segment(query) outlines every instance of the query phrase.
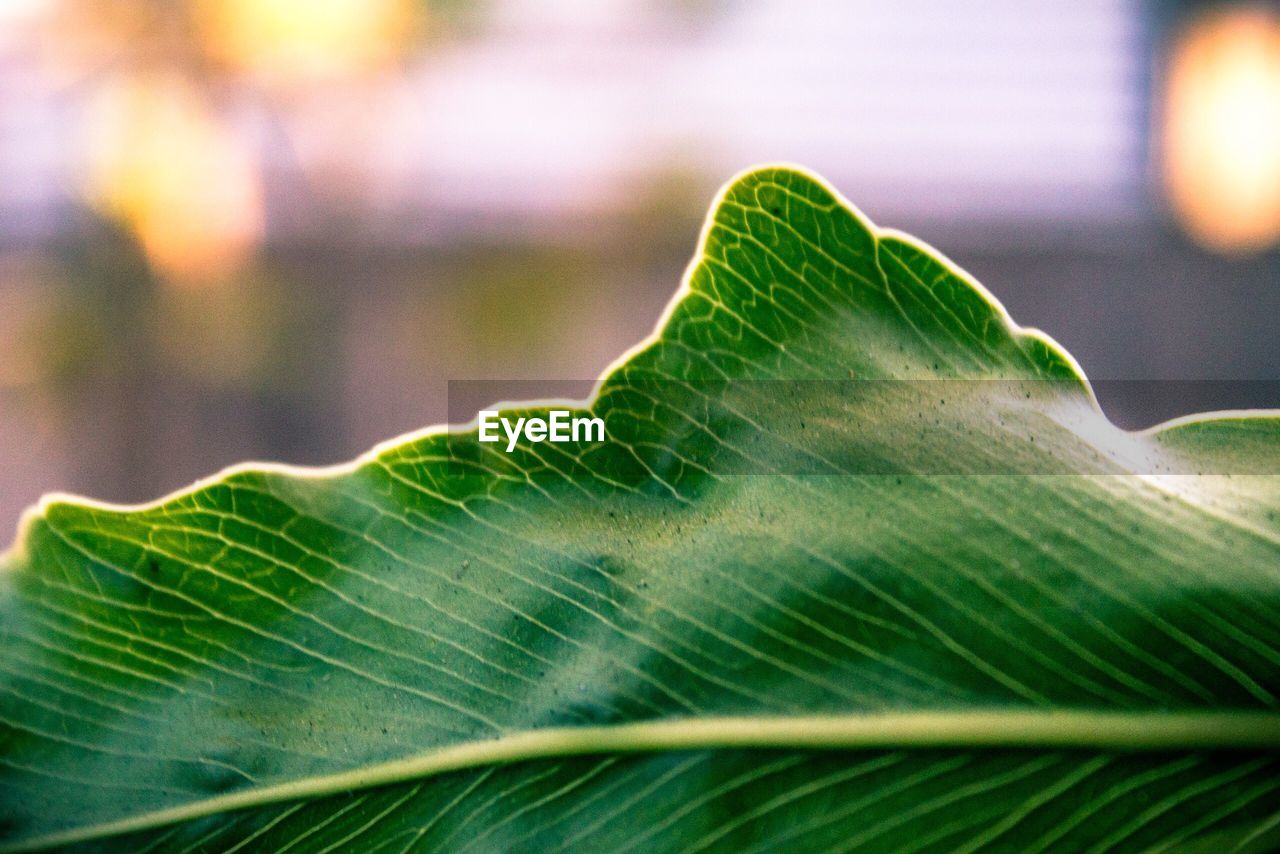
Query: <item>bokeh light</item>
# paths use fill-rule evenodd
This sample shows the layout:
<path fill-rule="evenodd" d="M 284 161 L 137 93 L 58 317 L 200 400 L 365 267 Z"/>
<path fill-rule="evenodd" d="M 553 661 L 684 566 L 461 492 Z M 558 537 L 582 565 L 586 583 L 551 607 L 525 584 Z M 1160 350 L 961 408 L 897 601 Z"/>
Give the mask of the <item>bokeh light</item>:
<path fill-rule="evenodd" d="M 590 378 L 653 327 L 690 257 L 705 206 L 722 180 L 754 162 L 799 161 L 823 175 L 877 221 L 929 238 L 997 292 L 1018 319 L 1050 329 L 1096 377 L 1279 377 L 1280 247 L 1276 222 L 1276 4 L 1250 0 L 1166 3 L 985 0 L 983 15 L 960 15 L 948 0 L 743 0 L 34 0 L 0 0 L 0 529 L 11 529 L 23 507 L 54 487 L 121 501 L 145 500 L 243 458 L 329 464 L 448 415 L 447 378 Z M 1130 427 L 1199 409 L 1276 405 L 1261 394 L 1124 403 Z M 1152 85 L 1152 65 L 1171 72 Z"/>
<path fill-rule="evenodd" d="M 409 0 L 200 0 L 194 7 L 211 56 L 269 83 L 342 77 L 384 69 L 402 55 L 414 25 L 417 5 Z"/>
<path fill-rule="evenodd" d="M 1280 18 L 1258 8 L 1215 13 L 1196 22 L 1184 32 L 1172 55 L 1169 71 L 1164 132 L 1164 170 L 1169 197 L 1189 233 L 1205 246 L 1224 251 L 1258 250 L 1280 240 Z"/>
<path fill-rule="evenodd" d="M 90 113 L 88 190 L 93 203 L 128 226 L 136 235 L 153 266 L 170 280 L 184 284 L 213 283 L 242 262 L 259 240 L 263 229 L 263 203 L 259 172 L 252 154 L 200 96 L 200 92 L 177 75 L 140 75 L 118 79 L 102 88 Z"/>

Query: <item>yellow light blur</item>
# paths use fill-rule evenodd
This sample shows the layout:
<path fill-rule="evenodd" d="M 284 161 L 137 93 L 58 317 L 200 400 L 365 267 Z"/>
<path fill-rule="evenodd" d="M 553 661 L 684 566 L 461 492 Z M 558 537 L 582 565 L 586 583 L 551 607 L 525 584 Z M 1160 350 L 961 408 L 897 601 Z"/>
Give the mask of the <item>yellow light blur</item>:
<path fill-rule="evenodd" d="M 290 81 L 320 77 L 346 76 L 383 69 L 400 56 L 413 27 L 414 0 L 200 0 L 195 8 L 211 55 L 235 67 L 272 81 Z"/>
<path fill-rule="evenodd" d="M 179 77 L 158 75 L 124 79 L 104 88 L 89 114 L 89 195 L 98 206 L 131 227 L 155 269 L 180 284 L 208 284 L 240 264 L 260 239 L 263 223 L 262 196 L 257 164 L 238 138 L 208 108 L 194 88 Z"/>
<path fill-rule="evenodd" d="M 1234 252 L 1262 249 L 1280 239 L 1280 19 L 1257 8 L 1218 13 L 1200 20 L 1185 32 L 1174 49 L 1169 70 L 1164 132 L 1164 175 L 1168 194 L 1187 231 L 1199 242 L 1216 250 Z"/>

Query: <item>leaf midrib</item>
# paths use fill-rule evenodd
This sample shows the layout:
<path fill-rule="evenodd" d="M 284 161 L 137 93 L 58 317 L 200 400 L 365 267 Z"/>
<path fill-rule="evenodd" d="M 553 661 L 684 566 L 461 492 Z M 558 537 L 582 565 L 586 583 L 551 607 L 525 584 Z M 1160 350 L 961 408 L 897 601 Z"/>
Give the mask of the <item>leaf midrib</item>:
<path fill-rule="evenodd" d="M 633 753 L 709 749 L 811 749 L 1039 748 L 1088 749 L 1126 752 L 1211 749 L 1280 751 L 1280 712 L 1243 711 L 1113 712 L 1074 710 L 1003 710 L 925 711 L 799 716 L 730 716 L 675 719 L 590 727 L 540 728 L 434 749 L 406 758 L 225 794 L 113 821 L 0 845 L 0 854 L 78 843 L 273 803 L 321 797 L 408 781 L 464 769 L 548 758 L 613 753 Z"/>

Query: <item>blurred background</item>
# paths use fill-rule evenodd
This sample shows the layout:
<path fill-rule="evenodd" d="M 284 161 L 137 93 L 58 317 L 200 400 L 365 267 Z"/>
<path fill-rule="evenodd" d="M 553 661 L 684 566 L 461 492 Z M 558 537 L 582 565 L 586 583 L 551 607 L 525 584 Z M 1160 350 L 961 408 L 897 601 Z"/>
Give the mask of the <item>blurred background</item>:
<path fill-rule="evenodd" d="M 446 418 L 448 379 L 589 379 L 654 325 L 693 250 L 701 218 L 718 184 L 756 161 L 789 160 L 815 168 L 879 223 L 914 231 L 978 276 L 1022 322 L 1047 329 L 1097 378 L 1186 381 L 1152 400 L 1102 399 L 1118 421 L 1133 428 L 1201 408 L 1279 405 L 1269 394 L 1280 375 L 1280 15 L 1274 4 L 1092 0 L 475 0 L 0 0 L 0 545 L 26 505 L 53 488 L 124 502 L 151 498 L 243 458 L 324 464 L 348 459 L 378 441 Z"/>

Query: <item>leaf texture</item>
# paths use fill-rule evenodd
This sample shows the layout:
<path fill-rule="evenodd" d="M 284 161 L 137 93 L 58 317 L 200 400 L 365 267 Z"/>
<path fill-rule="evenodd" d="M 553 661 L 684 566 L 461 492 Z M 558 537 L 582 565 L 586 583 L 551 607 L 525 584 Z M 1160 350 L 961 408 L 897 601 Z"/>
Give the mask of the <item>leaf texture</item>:
<path fill-rule="evenodd" d="M 718 196 L 685 282 L 653 336 L 611 368 L 581 409 L 606 421 L 605 443 L 482 445 L 473 430 L 432 430 L 390 442 L 338 470 L 239 467 L 151 505 L 127 509 L 54 495 L 28 516 L 0 579 L 0 846 L 86 845 L 127 850 L 362 849 L 388 850 L 864 850 L 1272 848 L 1280 841 L 1280 416 L 1258 412 L 1204 416 L 1133 434 L 1107 423 L 1077 365 L 1045 335 L 1018 327 L 980 286 L 919 242 L 873 225 L 813 175 L 773 166 L 739 175 Z M 893 725 L 924 714 L 931 726 L 917 731 Z"/>

